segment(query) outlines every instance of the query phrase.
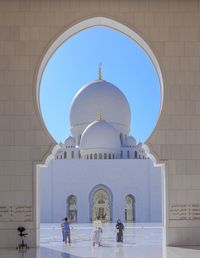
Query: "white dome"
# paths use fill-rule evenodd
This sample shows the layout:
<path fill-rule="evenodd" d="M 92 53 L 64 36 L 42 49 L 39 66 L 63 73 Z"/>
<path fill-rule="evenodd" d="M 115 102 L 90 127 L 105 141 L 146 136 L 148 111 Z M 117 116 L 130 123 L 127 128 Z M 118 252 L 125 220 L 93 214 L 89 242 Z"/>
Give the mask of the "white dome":
<path fill-rule="evenodd" d="M 73 136 L 81 135 L 86 127 L 95 120 L 96 120 L 100 112 L 102 114 L 104 119 L 113 125 L 118 131 L 123 133 L 128 134 L 130 130 L 130 126 L 131 114 L 129 105 L 127 100 L 125 96 L 117 87 L 110 83 L 106 81 L 102 80 L 97 80 L 87 85 L 80 89 L 73 99 L 70 113 L 70 117 L 71 131 Z"/>
<path fill-rule="evenodd" d="M 63 151 L 62 146 L 60 146 L 60 148 L 56 151 L 55 156 L 55 157 L 59 155 L 62 155 Z"/>
<path fill-rule="evenodd" d="M 69 136 L 65 141 L 64 143 L 66 147 L 71 147 L 71 146 L 75 147 L 76 143 L 75 144 L 75 139 L 73 137 Z"/>
<path fill-rule="evenodd" d="M 128 136 L 126 140 L 126 145 L 129 146 L 136 146 L 136 139 L 132 136 Z"/>
<path fill-rule="evenodd" d="M 57 150 L 55 154 L 56 155 L 62 153 L 62 149 L 61 148 Z"/>
<path fill-rule="evenodd" d="M 88 126 L 84 131 L 82 135 L 80 143 L 80 147 L 81 151 L 84 150 L 88 152 L 92 153 L 99 152 L 97 153 L 104 152 L 113 152 L 118 153 L 121 147 L 120 140 L 118 133 L 114 127 L 110 124 L 104 120 L 97 120 L 99 121 L 95 121 Z"/>

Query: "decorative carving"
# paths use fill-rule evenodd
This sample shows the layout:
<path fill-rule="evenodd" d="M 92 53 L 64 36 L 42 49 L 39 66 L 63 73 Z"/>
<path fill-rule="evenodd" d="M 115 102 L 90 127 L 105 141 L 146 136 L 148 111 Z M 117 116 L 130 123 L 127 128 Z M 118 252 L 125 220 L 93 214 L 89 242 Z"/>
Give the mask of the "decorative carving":
<path fill-rule="evenodd" d="M 20 221 L 27 222 L 32 221 L 32 206 L 28 206 L 29 205 L 25 206 L 0 206 L 0 221 Z"/>
<path fill-rule="evenodd" d="M 93 196 L 93 202 L 92 215 L 92 219 L 93 221 L 97 220 L 101 220 L 105 222 L 111 221 L 110 220 L 110 208 L 109 197 L 108 193 L 104 190 L 102 189 L 100 189 L 96 191 Z"/>
<path fill-rule="evenodd" d="M 173 204 L 172 206 L 171 204 L 169 218 L 171 220 L 200 220 L 200 204 Z"/>

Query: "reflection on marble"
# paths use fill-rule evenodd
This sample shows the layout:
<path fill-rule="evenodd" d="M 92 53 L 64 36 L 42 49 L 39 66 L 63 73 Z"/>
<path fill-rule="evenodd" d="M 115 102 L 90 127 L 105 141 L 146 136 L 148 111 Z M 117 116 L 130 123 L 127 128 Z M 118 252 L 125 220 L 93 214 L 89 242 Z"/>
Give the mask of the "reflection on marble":
<path fill-rule="evenodd" d="M 60 224 L 41 224 L 41 246 L 55 250 L 69 253 L 75 256 L 84 257 L 99 257 L 97 258 L 106 257 L 132 257 L 131 254 L 139 255 L 143 255 L 140 257 L 144 257 L 150 252 L 155 258 L 162 257 L 162 228 L 160 224 L 135 224 L 129 223 L 125 224 L 124 236 L 124 240 L 123 244 L 119 243 L 116 243 L 116 233 L 115 224 L 110 223 L 106 224 L 103 224 L 102 247 L 97 247 L 93 248 L 91 242 L 91 237 L 93 228 L 91 224 L 71 224 L 71 233 L 72 243 L 70 247 L 66 246 L 62 243 Z M 153 249 L 152 250 L 152 246 L 158 247 Z"/>
<path fill-rule="evenodd" d="M 25 254 L 19 253 L 14 249 L 0 249 L 0 258 L 78 258 L 82 257 L 87 258 L 102 258 L 100 257 L 107 258 L 113 257 L 120 258 L 199 258 L 200 256 L 200 250 L 196 249 L 190 249 L 174 247 L 168 247 L 164 253 L 163 255 L 155 256 L 156 251 L 156 247 L 152 245 L 152 248 L 145 251 L 146 248 L 144 247 L 140 249 L 136 250 L 130 249 L 126 251 L 127 255 L 125 255 L 125 249 L 126 248 L 122 247 L 117 248 L 115 253 L 112 253 L 108 251 L 107 253 L 103 251 L 104 247 L 101 247 L 95 250 L 90 257 L 84 255 L 84 247 L 82 250 L 83 252 L 81 256 L 75 256 L 70 254 L 66 252 L 65 253 L 42 247 L 41 247 L 37 249 L 32 249 L 28 250 Z"/>
<path fill-rule="evenodd" d="M 151 224 L 125 224 L 124 240 L 124 244 L 116 244 L 115 237 L 116 234 L 114 224 L 103 224 L 103 232 L 102 247 L 92 247 L 91 242 L 92 224 L 76 224 L 72 225 L 72 242 L 71 246 L 65 246 L 62 241 L 62 236 L 59 224 L 43 224 L 41 230 L 41 247 L 36 249 L 30 249 L 24 253 L 20 253 L 14 249 L 0 249 L 0 258 L 78 258 L 82 257 L 87 258 L 161 258 L 200 258 L 200 251 L 198 247 L 192 249 L 172 247 L 164 248 L 162 242 L 162 229 L 161 225 Z"/>

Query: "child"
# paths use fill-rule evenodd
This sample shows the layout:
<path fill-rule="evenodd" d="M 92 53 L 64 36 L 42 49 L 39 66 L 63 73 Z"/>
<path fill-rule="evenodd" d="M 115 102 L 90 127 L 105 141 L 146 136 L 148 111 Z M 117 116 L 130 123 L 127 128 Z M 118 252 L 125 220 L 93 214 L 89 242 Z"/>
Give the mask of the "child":
<path fill-rule="evenodd" d="M 67 239 L 70 246 L 71 241 L 70 236 L 70 228 L 67 216 L 64 220 L 64 226 L 63 224 L 64 228 L 64 239 L 66 245 L 67 243 Z"/>
<path fill-rule="evenodd" d="M 93 233 L 92 242 L 93 240 L 93 245 L 94 247 L 96 243 L 97 245 L 100 246 L 101 246 L 101 239 L 102 229 L 100 227 L 96 227 Z"/>

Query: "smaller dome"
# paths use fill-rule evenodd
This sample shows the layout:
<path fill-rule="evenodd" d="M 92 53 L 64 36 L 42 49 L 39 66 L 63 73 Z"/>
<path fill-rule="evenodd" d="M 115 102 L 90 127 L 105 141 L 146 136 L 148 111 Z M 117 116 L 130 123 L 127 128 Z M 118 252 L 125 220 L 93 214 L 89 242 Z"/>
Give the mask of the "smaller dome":
<path fill-rule="evenodd" d="M 133 147 L 136 146 L 136 139 L 132 136 L 128 136 L 126 140 L 126 145 L 129 146 Z"/>
<path fill-rule="evenodd" d="M 55 155 L 61 154 L 62 152 L 61 148 L 60 148 L 56 151 Z"/>
<path fill-rule="evenodd" d="M 136 149 L 142 149 L 143 144 L 140 142 L 139 142 L 136 147 L 138 148 Z"/>
<path fill-rule="evenodd" d="M 64 143 L 66 147 L 75 147 L 76 143 L 74 138 L 71 136 L 69 136 L 65 141 Z"/>
<path fill-rule="evenodd" d="M 54 156 L 54 158 L 60 158 L 61 154 L 62 156 L 63 150 L 62 152 L 62 147 L 60 147 L 56 152 Z"/>
<path fill-rule="evenodd" d="M 86 128 L 83 133 L 81 138 L 80 145 L 81 151 L 84 150 L 87 152 L 91 153 L 110 152 L 118 153 L 120 149 L 121 145 L 119 136 L 117 130 L 109 123 L 104 120 L 93 121 L 90 125 L 89 124 Z"/>
<path fill-rule="evenodd" d="M 60 148 L 60 152 L 66 151 L 65 150 L 66 148 L 64 144 L 62 144 L 62 146 Z"/>

